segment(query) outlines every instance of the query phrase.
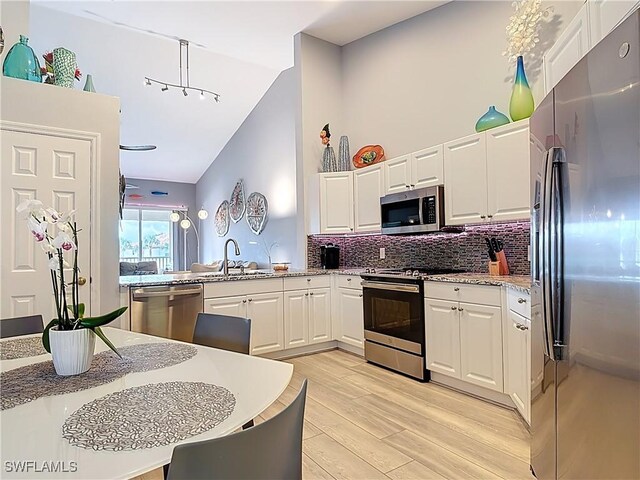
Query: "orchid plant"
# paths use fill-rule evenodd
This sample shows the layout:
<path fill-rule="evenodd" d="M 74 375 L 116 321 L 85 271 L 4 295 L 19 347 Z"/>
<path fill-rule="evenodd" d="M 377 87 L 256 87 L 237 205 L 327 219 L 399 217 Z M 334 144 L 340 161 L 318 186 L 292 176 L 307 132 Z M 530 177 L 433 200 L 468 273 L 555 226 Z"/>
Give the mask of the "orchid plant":
<path fill-rule="evenodd" d="M 16 210 L 19 215 L 26 219 L 27 225 L 35 241 L 40 245 L 49 259 L 49 267 L 56 308 L 56 317 L 45 327 L 43 335 L 43 346 L 50 353 L 49 334 L 50 329 L 56 326 L 58 330 L 73 330 L 81 328 L 91 329 L 97 336 L 101 338 L 110 349 L 120 356 L 116 348 L 108 339 L 100 327 L 116 319 L 126 311 L 127 307 L 123 307 L 108 314 L 96 317 L 85 317 L 85 305 L 79 301 L 78 234 L 79 230 L 74 219 L 75 210 L 67 213 L 61 213 L 50 207 L 45 207 L 39 200 L 25 200 L 18 205 Z M 65 278 L 65 270 L 71 268 L 71 281 L 67 282 Z M 71 266 L 65 257 L 70 255 L 74 258 Z M 56 230 L 55 237 L 50 231 Z"/>

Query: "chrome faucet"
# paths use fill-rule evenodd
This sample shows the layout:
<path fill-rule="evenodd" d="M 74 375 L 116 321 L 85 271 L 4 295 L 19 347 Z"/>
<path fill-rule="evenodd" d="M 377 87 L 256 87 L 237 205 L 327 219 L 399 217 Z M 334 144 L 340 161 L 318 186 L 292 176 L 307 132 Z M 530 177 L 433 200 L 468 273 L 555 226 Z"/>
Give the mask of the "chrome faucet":
<path fill-rule="evenodd" d="M 228 245 L 231 241 L 234 245 L 235 249 L 235 255 L 238 256 L 240 255 L 240 250 L 237 241 L 234 239 L 230 238 L 225 242 L 224 247 L 223 272 L 224 276 L 228 277 L 229 273 L 228 258 Z"/>

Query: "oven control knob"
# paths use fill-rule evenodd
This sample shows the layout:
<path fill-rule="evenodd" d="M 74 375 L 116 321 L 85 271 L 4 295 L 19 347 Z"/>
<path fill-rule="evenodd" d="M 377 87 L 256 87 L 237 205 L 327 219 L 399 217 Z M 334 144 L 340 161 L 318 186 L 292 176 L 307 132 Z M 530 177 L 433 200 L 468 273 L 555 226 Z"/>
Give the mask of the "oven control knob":
<path fill-rule="evenodd" d="M 415 277 L 419 276 L 420 274 L 421 273 L 417 270 L 414 270 L 412 275 Z"/>
<path fill-rule="evenodd" d="M 406 270 L 405 273 L 406 276 L 411 276 L 413 272 L 410 270 Z"/>

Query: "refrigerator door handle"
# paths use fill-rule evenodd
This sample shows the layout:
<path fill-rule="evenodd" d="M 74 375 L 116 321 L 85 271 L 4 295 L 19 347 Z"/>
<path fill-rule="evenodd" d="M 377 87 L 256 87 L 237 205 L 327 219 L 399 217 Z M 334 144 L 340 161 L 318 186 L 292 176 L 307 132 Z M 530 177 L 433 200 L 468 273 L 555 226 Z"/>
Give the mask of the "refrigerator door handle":
<path fill-rule="evenodd" d="M 544 161 L 542 176 L 542 184 L 540 212 L 540 240 L 538 246 L 538 258 L 540 273 L 541 307 L 545 353 L 551 360 L 555 360 L 553 345 L 553 315 L 551 281 L 551 225 L 552 199 L 553 155 L 554 148 L 550 148 L 546 153 Z"/>
<path fill-rule="evenodd" d="M 563 239 L 564 231 L 564 202 L 563 173 L 566 163 L 566 154 L 563 147 L 553 147 L 550 152 L 551 174 L 550 218 L 548 219 L 549 231 L 549 280 L 551 309 L 550 322 L 552 340 L 553 358 L 561 361 L 565 348 L 564 337 L 565 333 L 564 316 L 564 243 Z"/>

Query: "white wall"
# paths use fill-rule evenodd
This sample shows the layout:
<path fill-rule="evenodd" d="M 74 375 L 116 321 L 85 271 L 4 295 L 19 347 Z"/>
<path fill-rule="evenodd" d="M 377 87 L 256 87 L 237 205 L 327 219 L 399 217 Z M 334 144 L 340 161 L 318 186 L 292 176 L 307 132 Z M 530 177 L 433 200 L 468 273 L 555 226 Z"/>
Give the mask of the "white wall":
<path fill-rule="evenodd" d="M 127 183 L 137 185 L 139 189 L 126 189 L 125 206 L 178 207 L 186 207 L 190 218 L 194 221 L 199 232 L 197 213 L 200 207 L 196 203 L 196 184 L 127 178 Z M 183 230 L 177 227 L 175 230 L 179 232 L 179 236 L 174 245 L 174 250 L 176 262 L 174 269 L 189 269 L 192 263 L 197 261 L 197 239 L 192 227 L 187 232 L 187 262 L 185 268 L 183 258 L 184 253 L 183 246 Z M 165 196 L 153 196 L 150 191 L 163 191 L 169 194 Z M 129 199 L 128 194 L 137 194 L 144 196 L 139 199 Z"/>
<path fill-rule="evenodd" d="M 241 250 L 241 259 L 258 261 L 261 267 L 268 267 L 268 261 L 261 247 L 248 243 L 252 241 L 280 244 L 272 252 L 272 261 L 290 261 L 299 267 L 296 237 L 296 171 L 295 120 L 296 90 L 294 68 L 282 72 L 212 164 L 196 184 L 196 202 L 210 212 L 209 218 L 202 223 L 201 238 L 201 260 L 206 263 L 223 257 L 223 244 L 229 238 L 237 239 Z M 244 217 L 235 225 L 232 221 L 228 234 L 224 237 L 218 237 L 214 229 L 214 218 L 216 210 L 223 200 L 228 200 L 238 179 L 244 179 L 245 197 L 255 191 L 262 193 L 267 199 L 269 206 L 269 218 L 264 231 L 258 237 L 251 232 Z M 231 247 L 229 259 L 235 259 Z"/>
<path fill-rule="evenodd" d="M 3 121 L 7 121 L 46 126 L 100 134 L 99 146 L 100 168 L 98 174 L 99 184 L 93 187 L 99 191 L 98 204 L 92 215 L 92 219 L 98 219 L 97 224 L 91 226 L 98 229 L 100 246 L 94 259 L 99 260 L 100 268 L 100 276 L 94 276 L 92 287 L 98 296 L 100 313 L 109 312 L 119 306 L 119 243 L 118 239 L 119 157 L 119 115 L 120 103 L 118 98 L 70 89 L 9 78 L 4 78 L 0 85 L 0 109 Z"/>
<path fill-rule="evenodd" d="M 30 4 L 29 0 L 9 1 L 11 0 L 2 0 L 0 3 L 0 24 L 2 27 L 5 40 L 5 46 L 4 50 L 0 56 L 0 66 L 4 61 L 4 59 L 10 48 L 19 41 L 19 35 L 29 36 L 29 22 Z"/>
<path fill-rule="evenodd" d="M 301 263 L 306 256 L 306 235 L 319 229 L 319 210 L 316 191 L 308 188 L 312 176 L 321 171 L 324 146 L 321 142 L 319 134 L 325 124 L 330 123 L 331 143 L 337 156 L 340 136 L 345 134 L 344 123 L 344 107 L 342 89 L 342 48 L 333 44 L 302 33 L 295 36 L 294 49 L 295 65 L 298 89 L 295 93 L 299 96 L 297 107 L 297 167 L 298 203 L 300 212 L 305 212 L 305 216 L 298 219 L 297 231 Z"/>
<path fill-rule="evenodd" d="M 342 48 L 342 68 L 345 129 L 353 152 L 365 144 L 381 144 L 389 158 L 474 133 L 475 122 L 492 105 L 507 115 L 515 67 L 502 54 L 506 46 L 505 30 L 514 9 L 509 1 L 454 1 L 351 43 Z M 542 55 L 552 44 L 583 3 L 574 1 L 555 1 L 545 3 L 554 7 L 553 19 L 541 34 L 542 42 L 534 57 L 525 58 L 525 66 L 537 106 L 543 97 Z"/>

